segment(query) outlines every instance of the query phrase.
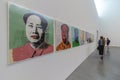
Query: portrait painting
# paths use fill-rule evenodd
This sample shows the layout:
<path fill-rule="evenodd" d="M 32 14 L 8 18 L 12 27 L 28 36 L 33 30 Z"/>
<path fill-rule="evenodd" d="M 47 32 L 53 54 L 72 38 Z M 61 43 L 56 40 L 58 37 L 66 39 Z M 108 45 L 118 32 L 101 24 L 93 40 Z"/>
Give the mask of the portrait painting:
<path fill-rule="evenodd" d="M 88 32 L 84 31 L 84 44 L 85 44 L 89 43 L 87 41 L 87 33 Z"/>
<path fill-rule="evenodd" d="M 55 43 L 56 51 L 59 51 L 71 48 L 71 26 L 70 26 L 67 24 L 56 20 L 55 23 Z"/>
<path fill-rule="evenodd" d="M 82 30 L 80 30 L 80 45 L 84 45 L 84 31 Z"/>
<path fill-rule="evenodd" d="M 88 43 L 92 43 L 94 39 L 94 37 L 91 33 L 87 32 L 87 41 Z"/>
<path fill-rule="evenodd" d="M 80 46 L 80 30 L 77 28 L 73 27 L 71 28 L 72 32 L 72 47 L 75 47 Z"/>
<path fill-rule="evenodd" d="M 9 30 L 8 28 L 9 33 L 8 36 L 9 36 L 8 40 L 9 42 L 8 59 L 8 64 L 14 63 L 27 59 L 33 58 L 39 56 L 45 55 L 51 53 L 53 53 L 54 49 L 54 20 L 51 18 L 38 12 L 32 10 L 16 4 L 12 3 L 8 3 L 8 24 Z"/>
<path fill-rule="evenodd" d="M 91 35 L 88 31 L 86 35 L 87 39 L 87 43 L 91 43 L 92 42 L 91 37 Z"/>
<path fill-rule="evenodd" d="M 94 36 L 91 32 L 90 36 L 91 38 L 91 42 L 94 42 Z"/>

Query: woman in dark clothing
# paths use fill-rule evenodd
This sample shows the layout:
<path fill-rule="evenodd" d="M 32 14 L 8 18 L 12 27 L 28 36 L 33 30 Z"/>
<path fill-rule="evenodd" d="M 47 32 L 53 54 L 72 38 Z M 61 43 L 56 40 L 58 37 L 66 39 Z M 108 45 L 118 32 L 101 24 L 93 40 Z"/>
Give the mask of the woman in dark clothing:
<path fill-rule="evenodd" d="M 108 37 L 106 41 L 107 46 L 107 50 L 109 50 L 109 47 L 110 41 Z"/>
<path fill-rule="evenodd" d="M 104 41 L 103 36 L 100 36 L 100 40 L 98 42 L 99 49 L 99 53 L 101 60 L 103 60 L 104 50 Z"/>

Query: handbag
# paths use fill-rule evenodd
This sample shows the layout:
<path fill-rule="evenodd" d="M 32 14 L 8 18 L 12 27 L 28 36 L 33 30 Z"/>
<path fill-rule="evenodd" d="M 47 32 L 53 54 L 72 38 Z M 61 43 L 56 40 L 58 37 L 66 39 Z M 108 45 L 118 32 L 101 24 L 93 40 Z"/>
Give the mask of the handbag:
<path fill-rule="evenodd" d="M 101 48 L 98 46 L 97 49 L 98 50 Z"/>

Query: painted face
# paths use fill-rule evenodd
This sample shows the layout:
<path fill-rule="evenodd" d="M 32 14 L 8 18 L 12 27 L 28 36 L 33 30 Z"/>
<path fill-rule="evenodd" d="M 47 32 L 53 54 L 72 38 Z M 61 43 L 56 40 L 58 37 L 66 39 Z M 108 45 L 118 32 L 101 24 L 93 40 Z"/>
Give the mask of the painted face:
<path fill-rule="evenodd" d="M 30 42 L 34 43 L 38 42 L 41 38 L 43 32 L 41 24 L 41 20 L 38 16 L 34 15 L 32 15 L 28 17 L 26 24 L 26 33 L 27 37 Z"/>
<path fill-rule="evenodd" d="M 68 40 L 68 31 L 66 26 L 65 25 L 61 28 L 62 32 L 62 39 L 65 44 Z"/>
<path fill-rule="evenodd" d="M 79 40 L 78 39 L 78 29 L 74 29 L 74 31 L 75 35 L 74 33 L 75 39 Z"/>

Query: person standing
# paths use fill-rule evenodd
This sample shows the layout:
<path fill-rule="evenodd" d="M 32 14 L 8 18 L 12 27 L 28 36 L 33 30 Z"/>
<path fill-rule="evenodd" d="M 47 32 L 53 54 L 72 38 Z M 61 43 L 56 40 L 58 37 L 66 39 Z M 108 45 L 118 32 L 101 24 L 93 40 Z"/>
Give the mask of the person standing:
<path fill-rule="evenodd" d="M 103 50 L 103 54 L 105 50 L 105 47 L 106 41 L 104 36 L 103 38 L 103 46 L 104 44 Z"/>
<path fill-rule="evenodd" d="M 100 36 L 100 38 L 98 42 L 99 50 L 100 59 L 103 60 L 104 50 L 104 40 L 103 36 Z"/>
<path fill-rule="evenodd" d="M 107 46 L 107 50 L 109 50 L 110 39 L 108 37 L 106 41 Z"/>

